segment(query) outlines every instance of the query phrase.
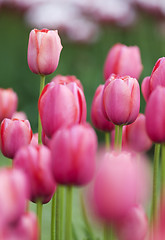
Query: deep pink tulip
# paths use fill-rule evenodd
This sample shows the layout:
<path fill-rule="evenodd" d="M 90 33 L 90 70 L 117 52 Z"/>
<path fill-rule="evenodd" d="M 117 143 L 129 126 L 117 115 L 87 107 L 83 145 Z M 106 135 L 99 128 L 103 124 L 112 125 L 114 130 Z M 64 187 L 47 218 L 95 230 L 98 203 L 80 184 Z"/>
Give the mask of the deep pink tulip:
<path fill-rule="evenodd" d="M 146 177 L 146 168 L 144 168 L 143 161 L 145 159 L 138 158 L 138 156 L 132 153 L 126 152 L 120 152 L 122 153 L 115 152 L 107 153 L 100 159 L 100 163 L 96 172 L 94 182 L 90 190 L 92 193 L 92 206 L 99 218 L 109 223 L 112 222 L 117 222 L 121 219 L 138 203 L 144 202 L 145 197 L 146 199 L 145 193 L 148 188 Z"/>
<path fill-rule="evenodd" d="M 165 87 L 158 86 L 151 94 L 149 98 L 147 103 L 145 112 L 146 118 L 146 126 L 147 132 L 149 136 L 153 142 L 161 143 L 165 142 L 165 110 L 164 112 L 165 106 Z"/>
<path fill-rule="evenodd" d="M 20 169 L 22 169 L 25 173 L 30 183 L 30 195 L 31 193 L 30 199 L 34 202 L 36 202 L 39 198 L 43 203 L 47 203 L 51 198 L 54 193 L 56 186 L 51 170 L 51 154 L 50 150 L 46 147 L 42 145 L 38 145 L 37 147 L 31 144 L 21 149 L 17 152 L 17 153 L 14 159 L 14 167 Z"/>
<path fill-rule="evenodd" d="M 58 65 L 60 54 L 60 53 L 62 49 L 61 41 L 57 31 L 45 29 L 40 30 L 34 29 L 30 32 L 29 38 L 28 49 L 28 54 L 27 56 L 28 60 L 28 64 L 31 71 L 36 74 L 47 75 L 53 73 L 56 69 Z"/>
<path fill-rule="evenodd" d="M 103 92 L 103 108 L 106 114 L 107 119 L 111 120 L 113 123 L 117 125 L 130 124 L 135 121 L 139 113 L 140 103 L 140 90 L 138 81 L 134 78 L 128 77 L 130 76 L 120 77 L 115 76 L 117 75 L 112 74 L 110 78 L 106 81 L 105 86 Z"/>
<path fill-rule="evenodd" d="M 11 118 L 14 112 L 16 111 L 18 102 L 18 98 L 16 93 L 11 89 L 4 89 L 0 88 L 0 122 L 5 118 Z"/>
<path fill-rule="evenodd" d="M 146 119 L 144 114 L 139 114 L 136 120 L 131 124 L 125 127 L 124 135 L 123 137 L 126 143 L 127 147 L 128 147 L 133 150 L 138 152 L 142 152 L 147 151 L 151 148 L 152 144 L 152 142 L 147 133 L 146 128 Z"/>
<path fill-rule="evenodd" d="M 36 215 L 32 212 L 27 212 L 29 213 L 24 213 L 16 224 L 12 225 L 9 225 L 0 230 L 0 238 L 4 240 L 38 240 L 39 238 L 38 224 Z"/>
<path fill-rule="evenodd" d="M 62 129 L 55 133 L 51 141 L 50 146 L 52 154 L 52 168 L 55 179 L 58 183 L 63 184 L 84 185 L 88 183 L 92 178 L 94 174 L 95 166 L 95 158 L 97 146 L 97 138 L 95 133 L 93 129 L 88 125 L 75 125 L 70 128 Z"/>
<path fill-rule="evenodd" d="M 32 132 L 30 124 L 28 120 L 10 119 L 5 118 L 2 122 L 1 124 L 0 135 L 0 147 L 3 154 L 5 156 L 9 158 L 14 158 L 14 157 L 16 153 L 21 147 L 29 144 L 31 140 L 32 136 Z"/>
<path fill-rule="evenodd" d="M 76 123 L 81 123 L 86 121 L 86 102 L 84 94 L 82 90 L 77 86 L 76 82 L 71 82 L 67 84 L 67 83 L 63 85 L 64 84 L 55 83 L 57 82 L 53 81 L 52 82 L 46 85 L 40 97 L 38 105 L 43 130 L 48 137 L 51 137 L 54 133 L 56 131 L 60 128 L 69 126 Z"/>
<path fill-rule="evenodd" d="M 26 204 L 27 200 L 29 197 L 29 186 L 26 178 L 24 174 L 21 170 L 9 168 L 2 168 L 0 171 L 0 219 L 0 223 L 4 225 L 9 224 L 15 224 L 19 219 L 24 212 L 26 208 Z"/>
<path fill-rule="evenodd" d="M 107 56 L 104 67 L 104 75 L 105 81 L 109 78 L 111 74 L 115 74 L 120 76 L 124 76 L 128 75 L 132 77 L 133 78 L 139 79 L 139 77 L 142 71 L 143 67 L 141 62 L 141 58 L 139 48 L 136 46 L 132 46 L 128 47 L 122 44 L 118 43 L 119 44 L 115 44 L 110 50 Z"/>
<path fill-rule="evenodd" d="M 113 130 L 115 126 L 114 125 L 111 121 L 108 121 L 105 117 L 103 113 L 102 106 L 102 95 L 104 87 L 104 85 L 99 85 L 99 86 L 96 90 L 93 100 L 91 110 L 91 119 L 94 126 L 95 127 L 100 130 L 109 132 Z"/>
<path fill-rule="evenodd" d="M 141 206 L 137 206 L 135 207 L 134 207 L 127 213 L 125 217 L 118 222 L 116 226 L 117 236 L 118 234 L 118 239 L 123 240 L 132 240 L 132 238 L 135 240 L 145 240 L 147 235 L 148 229 L 148 220 L 143 208 Z"/>

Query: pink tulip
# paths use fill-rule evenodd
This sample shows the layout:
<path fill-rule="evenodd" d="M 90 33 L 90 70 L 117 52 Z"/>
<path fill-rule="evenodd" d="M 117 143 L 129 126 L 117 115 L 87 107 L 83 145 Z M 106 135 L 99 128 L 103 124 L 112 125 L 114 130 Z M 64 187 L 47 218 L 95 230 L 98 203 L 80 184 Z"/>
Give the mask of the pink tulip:
<path fill-rule="evenodd" d="M 104 67 L 104 77 L 105 81 L 109 78 L 111 74 L 115 74 L 120 76 L 124 76 L 128 75 L 132 77 L 133 78 L 139 79 L 139 77 L 142 71 L 143 67 L 141 62 L 141 58 L 139 48 L 136 46 L 132 46 L 128 47 L 122 44 L 118 43 L 119 44 L 115 44 L 110 50 L 106 59 Z"/>
<path fill-rule="evenodd" d="M 94 182 L 90 190 L 92 193 L 92 202 L 91 207 L 93 207 L 95 212 L 99 218 L 109 223 L 116 222 L 120 221 L 136 204 L 143 202 L 146 198 L 145 194 L 148 187 L 146 179 L 146 169 L 143 164 L 143 160 L 136 155 L 128 152 L 120 152 L 122 153 L 115 152 L 107 153 L 103 155 L 97 170 L 95 177 Z"/>
<path fill-rule="evenodd" d="M 123 138 L 124 138 L 126 143 L 129 148 L 135 151 L 140 152 L 148 151 L 151 147 L 152 146 L 152 142 L 147 133 L 146 128 L 146 119 L 144 114 L 139 114 L 136 120 L 131 124 L 125 127 L 124 135 Z"/>
<path fill-rule="evenodd" d="M 76 82 L 71 82 L 67 84 L 67 83 L 63 85 L 64 84 L 55 83 L 57 82 L 53 81 L 52 82 L 46 85 L 40 97 L 38 105 L 43 130 L 47 136 L 48 137 L 50 138 L 59 128 L 66 127 L 72 125 L 76 123 L 80 123 L 85 122 L 86 118 L 86 102 L 84 94 L 82 90 L 77 86 Z"/>
<path fill-rule="evenodd" d="M 165 110 L 164 112 L 165 106 L 165 88 L 160 86 L 158 86 L 152 93 L 149 98 L 147 103 L 145 112 L 146 118 L 146 129 L 148 134 L 152 141 L 157 143 L 161 143 L 165 142 Z"/>
<path fill-rule="evenodd" d="M 110 121 L 108 121 L 105 117 L 103 113 L 102 106 L 102 95 L 104 87 L 104 85 L 99 85 L 99 86 L 96 90 L 93 100 L 91 110 L 91 119 L 93 124 L 96 128 L 100 130 L 109 132 L 113 130 L 114 128 L 114 124 Z"/>
<path fill-rule="evenodd" d="M 144 78 L 142 82 L 141 88 L 143 96 L 146 102 L 147 102 L 148 99 L 150 94 L 150 76 L 148 76 Z"/>
<path fill-rule="evenodd" d="M 10 119 L 5 118 L 2 122 L 1 124 L 0 135 L 0 147 L 3 154 L 5 156 L 9 158 L 14 158 L 14 157 L 16 153 L 21 147 L 29 144 L 31 140 L 32 136 L 32 132 L 29 121 L 28 120 Z"/>
<path fill-rule="evenodd" d="M 130 124 L 135 121 L 139 113 L 140 103 L 140 93 L 139 84 L 137 80 L 128 76 L 122 77 L 117 77 L 116 75 L 112 74 L 110 78 L 106 81 L 105 86 L 103 92 L 103 108 L 105 112 L 107 119 L 111 120 L 113 123 L 117 125 Z"/>
<path fill-rule="evenodd" d="M 95 158 L 97 146 L 97 138 L 95 133 L 93 129 L 88 125 L 75 125 L 70 128 L 66 129 L 62 129 L 55 133 L 51 141 L 50 146 L 52 154 L 52 168 L 55 179 L 58 183 L 63 184 L 84 185 L 88 183 L 92 178 L 94 174 L 95 166 Z"/>
<path fill-rule="evenodd" d="M 15 169 L 4 168 L 0 170 L 0 219 L 0 223 L 4 225 L 9 224 L 15 224 L 19 219 L 24 212 L 26 207 L 26 203 L 29 196 L 29 186 L 26 178 L 22 171 Z"/>
<path fill-rule="evenodd" d="M 148 227 L 148 222 L 147 217 L 142 207 L 140 206 L 135 206 L 137 207 L 133 207 L 126 215 L 126 216 L 117 223 L 116 227 L 118 238 L 118 239 L 123 240 L 132 240 L 132 238 L 135 240 L 145 240 L 147 235 Z"/>
<path fill-rule="evenodd" d="M 28 60 L 28 64 L 31 71 L 36 74 L 47 75 L 53 73 L 56 69 L 58 65 L 60 54 L 60 53 L 62 49 L 61 41 L 57 31 L 45 29 L 40 30 L 34 29 L 30 32 L 29 38 L 28 49 L 28 57 L 27 55 Z"/>
<path fill-rule="evenodd" d="M 14 112 L 16 111 L 18 102 L 18 98 L 16 93 L 11 89 L 4 89 L 0 88 L 0 122 L 5 118 L 11 118 Z"/>
<path fill-rule="evenodd" d="M 145 99 L 147 101 L 153 90 L 155 90 L 159 85 L 165 87 L 165 77 L 164 79 L 165 71 L 165 57 L 163 57 L 158 59 L 153 69 L 150 77 L 146 77 L 143 81 L 142 86 L 142 92 Z"/>
<path fill-rule="evenodd" d="M 68 76 L 59 75 L 55 76 L 52 80 L 53 81 L 56 83 L 63 85 L 67 85 L 67 84 L 75 82 L 79 88 L 81 88 L 82 91 L 83 89 L 83 87 L 79 79 L 78 79 L 74 76 Z"/>
<path fill-rule="evenodd" d="M 42 145 L 39 145 L 36 147 L 30 144 L 30 145 L 20 149 L 17 153 L 14 159 L 14 167 L 20 169 L 22 169 L 25 173 L 29 181 L 30 185 L 30 195 L 31 193 L 30 199 L 34 202 L 36 202 L 39 198 L 43 203 L 47 203 L 51 198 L 54 193 L 56 186 L 51 170 L 51 154 L 50 150 L 46 147 Z"/>
<path fill-rule="evenodd" d="M 25 112 L 19 111 L 21 112 L 14 112 L 12 116 L 12 119 L 16 119 L 14 118 L 22 120 L 27 120 L 27 117 Z"/>
<path fill-rule="evenodd" d="M 24 213 L 19 220 L 15 225 L 9 225 L 4 228 L 0 230 L 0 235 L 1 239 L 6 240 L 37 240 L 39 239 L 39 235 L 37 218 L 34 213 L 30 212 L 26 213 Z"/>

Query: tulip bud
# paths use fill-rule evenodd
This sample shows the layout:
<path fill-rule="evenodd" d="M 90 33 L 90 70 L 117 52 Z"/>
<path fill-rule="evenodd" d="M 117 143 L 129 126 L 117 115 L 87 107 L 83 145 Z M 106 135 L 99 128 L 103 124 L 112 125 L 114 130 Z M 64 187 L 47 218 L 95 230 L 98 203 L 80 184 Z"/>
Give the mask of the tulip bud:
<path fill-rule="evenodd" d="M 67 83 L 63 85 L 64 84 L 59 84 L 54 81 L 52 81 L 52 82 L 46 85 L 41 94 L 38 105 L 41 122 L 44 131 L 46 135 L 50 138 L 54 133 L 56 131 L 60 128 L 70 126 L 76 123 L 80 123 L 85 122 L 86 118 L 86 102 L 84 94 L 82 90 L 77 86 L 76 82 Z"/>
<path fill-rule="evenodd" d="M 135 121 L 139 113 L 140 103 L 140 90 L 138 81 L 134 78 L 128 77 L 130 76 L 120 77 L 115 76 L 117 75 L 112 74 L 110 78 L 106 81 L 105 86 L 103 92 L 103 109 L 105 113 L 107 118 L 115 124 L 117 125 L 130 124 Z"/>
<path fill-rule="evenodd" d="M 0 223 L 7 224 L 15 224 L 19 219 L 24 212 L 26 207 L 26 203 L 29 196 L 29 186 L 27 182 L 27 180 L 24 174 L 21 170 L 16 169 L 12 169 L 4 168 L 0 170 L 0 213 L 1 211 L 0 218 Z"/>
<path fill-rule="evenodd" d="M 5 156 L 9 158 L 14 158 L 14 157 L 16 153 L 21 147 L 29 144 L 31 140 L 32 136 L 32 132 L 29 121 L 28 120 L 10 119 L 5 118 L 2 122 L 1 124 L 0 135 L 0 147 L 3 154 Z"/>
<path fill-rule="evenodd" d="M 34 29 L 30 32 L 28 47 L 28 57 L 27 55 L 28 60 L 28 64 L 31 71 L 36 74 L 47 75 L 53 73 L 56 69 L 58 65 L 60 54 L 62 47 L 59 35 L 58 34 L 57 30 L 53 31 L 53 30 L 44 29 L 40 30 Z"/>
<path fill-rule="evenodd" d="M 143 96 L 146 102 L 147 102 L 148 99 L 150 94 L 150 76 L 148 76 L 144 78 L 142 82 L 141 88 Z"/>
<path fill-rule="evenodd" d="M 152 142 L 147 133 L 146 128 L 146 119 L 144 114 L 139 114 L 136 120 L 131 124 L 125 127 L 125 130 L 123 135 L 124 141 L 129 148 L 135 151 L 140 152 L 148 151 L 151 147 L 152 146 Z"/>
<path fill-rule="evenodd" d="M 104 77 L 105 81 L 109 78 L 111 74 L 115 74 L 120 76 L 124 76 L 128 75 L 133 78 L 139 79 L 139 77 L 142 71 L 143 67 L 141 62 L 141 58 L 139 48 L 136 46 L 132 46 L 128 47 L 122 44 L 118 43 L 119 44 L 115 44 L 110 50 L 106 59 L 104 67 Z"/>
<path fill-rule="evenodd" d="M 165 142 L 165 111 L 164 113 L 165 105 L 165 88 L 160 86 L 158 86 L 151 94 L 149 98 L 147 103 L 145 112 L 146 118 L 146 129 L 148 134 L 152 141 L 157 143 L 161 143 Z"/>
<path fill-rule="evenodd" d="M 0 122 L 5 118 L 11 118 L 13 114 L 16 110 L 17 108 L 18 98 L 16 93 L 11 89 L 4 89 L 0 88 Z"/>
<path fill-rule="evenodd" d="M 96 91 L 93 100 L 91 110 L 91 119 L 93 124 L 96 128 L 100 130 L 109 132 L 113 130 L 115 126 L 114 125 L 111 121 L 108 121 L 105 117 L 103 113 L 102 106 L 102 95 L 104 87 L 104 85 L 99 85 L 99 86 Z"/>
<path fill-rule="evenodd" d="M 63 184 L 83 185 L 88 183 L 92 178 L 94 174 L 95 166 L 95 158 L 97 146 L 97 138 L 95 133 L 93 129 L 88 125 L 75 125 L 70 128 L 65 129 L 61 129 L 55 133 L 51 141 L 50 146 L 52 154 L 52 168 L 55 179 L 58 183 Z"/>
<path fill-rule="evenodd" d="M 22 169 L 25 173 L 30 183 L 30 197 L 31 201 L 36 202 L 39 198 L 43 203 L 47 203 L 50 200 L 54 193 L 56 186 L 55 182 L 52 175 L 51 162 L 51 155 L 50 150 L 46 147 L 42 145 L 34 146 L 31 143 L 30 145 L 20 149 L 17 153 L 14 159 L 14 167 L 20 169 Z"/>

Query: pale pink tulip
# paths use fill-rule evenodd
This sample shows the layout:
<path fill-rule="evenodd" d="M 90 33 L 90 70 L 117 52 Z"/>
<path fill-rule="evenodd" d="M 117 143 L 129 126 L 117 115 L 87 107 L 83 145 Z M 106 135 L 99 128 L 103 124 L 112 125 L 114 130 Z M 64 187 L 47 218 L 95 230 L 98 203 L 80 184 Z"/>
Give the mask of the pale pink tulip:
<path fill-rule="evenodd" d="M 139 79 L 139 77 L 142 71 L 143 67 L 141 61 L 140 51 L 138 47 L 136 46 L 132 46 L 128 47 L 125 45 L 118 43 L 119 44 L 115 44 L 110 50 L 106 59 L 104 67 L 104 77 L 105 81 L 109 78 L 111 74 L 115 74 L 120 76 L 124 76 L 128 75 L 133 78 Z"/>
<path fill-rule="evenodd" d="M 0 88 L 0 122 L 5 118 L 11 118 L 14 112 L 16 111 L 18 102 L 18 98 L 16 93 L 11 89 L 4 89 Z"/>
<path fill-rule="evenodd" d="M 30 32 L 29 38 L 28 49 L 28 54 L 27 56 L 28 60 L 28 64 L 31 71 L 36 74 L 47 75 L 53 73 L 56 69 L 58 65 L 60 54 L 60 53 L 62 49 L 61 41 L 57 31 L 45 29 L 40 30 L 34 29 Z"/>

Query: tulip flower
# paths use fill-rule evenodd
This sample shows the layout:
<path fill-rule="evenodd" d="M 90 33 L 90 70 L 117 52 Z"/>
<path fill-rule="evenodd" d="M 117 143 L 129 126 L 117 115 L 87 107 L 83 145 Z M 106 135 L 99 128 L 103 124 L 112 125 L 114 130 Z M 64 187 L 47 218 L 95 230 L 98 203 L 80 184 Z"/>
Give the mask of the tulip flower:
<path fill-rule="evenodd" d="M 148 76 L 144 78 L 142 82 L 141 88 L 143 96 L 146 102 L 147 102 L 148 99 L 150 94 L 150 76 Z"/>
<path fill-rule="evenodd" d="M 18 98 L 16 93 L 11 89 L 4 89 L 0 88 L 0 122 L 5 118 L 11 118 L 13 114 L 16 110 L 17 108 Z"/>
<path fill-rule="evenodd" d="M 140 158 L 135 154 L 128 152 L 111 152 L 103 155 L 97 170 L 95 176 L 93 183 L 89 191 L 92 193 L 91 201 L 92 201 L 91 207 L 94 209 L 95 213 L 99 218 L 108 223 L 114 223 L 119 221 L 124 218 L 129 211 L 135 206 L 140 203 L 144 202 L 146 199 L 146 192 L 148 189 L 148 182 L 146 178 L 148 169 L 145 165 L 143 159 Z"/>
<path fill-rule="evenodd" d="M 151 147 L 152 146 L 152 142 L 147 133 L 146 128 L 146 119 L 144 114 L 139 114 L 136 120 L 131 124 L 125 127 L 125 132 L 124 130 L 123 135 L 124 141 L 129 148 L 135 151 L 140 152 L 148 151 Z"/>
<path fill-rule="evenodd" d="M 24 212 L 26 207 L 26 203 L 29 196 L 29 186 L 26 177 L 22 171 L 17 169 L 2 168 L 0 171 L 0 213 L 1 211 L 0 218 L 0 224 L 4 224 L 1 226 L 8 224 L 15 224 L 20 218 Z"/>
<path fill-rule="evenodd" d="M 146 129 L 148 134 L 152 141 L 157 143 L 161 143 L 165 142 L 165 126 L 164 122 L 165 118 L 165 111 L 164 113 L 165 105 L 165 88 L 160 86 L 158 86 L 151 94 L 149 98 L 147 103 L 145 112 L 146 118 Z"/>
<path fill-rule="evenodd" d="M 147 235 L 148 229 L 148 222 L 147 217 L 145 213 L 143 208 L 140 206 L 134 206 L 126 215 L 126 216 L 117 223 L 116 228 L 117 234 L 119 239 L 122 240 L 132 240 L 132 235 L 134 240 L 145 240 Z"/>
<path fill-rule="evenodd" d="M 115 124 L 117 125 L 130 124 L 135 121 L 139 113 L 140 103 L 140 93 L 139 84 L 137 80 L 128 76 L 122 77 L 117 77 L 116 75 L 112 74 L 110 78 L 106 81 L 105 86 L 103 92 L 103 110 L 107 119 L 111 121 Z"/>
<path fill-rule="evenodd" d="M 25 213 L 22 215 L 17 223 L 13 225 L 9 225 L 0 230 L 0 235 L 1 239 L 8 240 L 38 240 L 39 238 L 38 224 L 36 215 L 32 212 L 27 212 L 29 213 Z"/>
<path fill-rule="evenodd" d="M 30 124 L 28 120 L 10 119 L 5 118 L 2 122 L 1 124 L 0 135 L 0 147 L 3 154 L 5 156 L 9 158 L 14 158 L 15 155 L 19 148 L 21 148 L 21 147 L 29 144 L 31 140 L 32 136 L 32 132 Z"/>
<path fill-rule="evenodd" d="M 118 43 L 119 44 L 115 44 L 110 50 L 106 59 L 104 67 L 104 77 L 105 81 L 109 78 L 111 74 L 115 74 L 120 76 L 124 76 L 128 75 L 132 77 L 133 78 L 139 79 L 139 77 L 142 71 L 143 67 L 141 62 L 141 58 L 139 48 L 136 46 L 132 46 L 128 47 L 122 44 Z"/>
<path fill-rule="evenodd" d="M 52 139 L 50 144 L 50 148 L 52 153 L 52 169 L 54 176 L 55 180 L 60 184 L 75 185 L 84 185 L 91 181 L 94 174 L 95 166 L 95 158 L 97 146 L 97 138 L 95 133 L 93 129 L 88 125 L 75 125 L 69 128 L 64 128 L 57 131 L 54 135 Z"/>
<path fill-rule="evenodd" d="M 51 198 L 53 195 L 56 188 L 56 186 L 51 170 L 51 155 L 50 150 L 46 147 L 42 145 L 34 146 L 31 143 L 30 145 L 22 148 L 18 151 L 14 159 L 14 167 L 20 169 L 22 169 L 25 173 L 30 183 L 30 199 L 35 203 L 38 199 L 39 200 L 43 203 L 47 203 Z"/>
<path fill-rule="evenodd" d="M 60 128 L 70 126 L 76 123 L 81 123 L 86 121 L 86 102 L 84 94 L 82 90 L 78 86 L 75 82 L 71 82 L 67 84 L 60 84 L 55 82 L 57 81 L 53 81 L 51 82 L 45 86 L 39 99 L 38 107 L 42 126 L 45 133 L 49 138 Z"/>
<path fill-rule="evenodd" d="M 60 54 L 60 53 L 62 49 L 61 41 L 57 31 L 45 29 L 40 30 L 34 29 L 30 32 L 29 38 L 28 49 L 27 59 L 28 57 L 28 64 L 30 69 L 33 73 L 43 75 L 47 75 L 53 73 L 56 69 L 58 65 Z"/>
<path fill-rule="evenodd" d="M 68 76 L 59 75 L 55 76 L 52 80 L 53 82 L 63 85 L 67 85 L 67 84 L 75 82 L 80 89 L 81 87 L 82 92 L 83 91 L 83 87 L 79 79 L 78 79 L 74 76 Z"/>
<path fill-rule="evenodd" d="M 102 106 L 102 95 L 104 87 L 104 85 L 99 85 L 99 86 L 96 91 L 93 100 L 91 110 L 91 119 L 93 124 L 96 128 L 100 130 L 109 132 L 113 130 L 115 126 L 114 125 L 111 121 L 108 121 L 105 117 L 103 113 Z"/>
<path fill-rule="evenodd" d="M 12 119 L 18 119 L 23 120 L 27 120 L 27 117 L 25 112 L 19 111 L 21 112 L 14 112 L 12 116 Z"/>

